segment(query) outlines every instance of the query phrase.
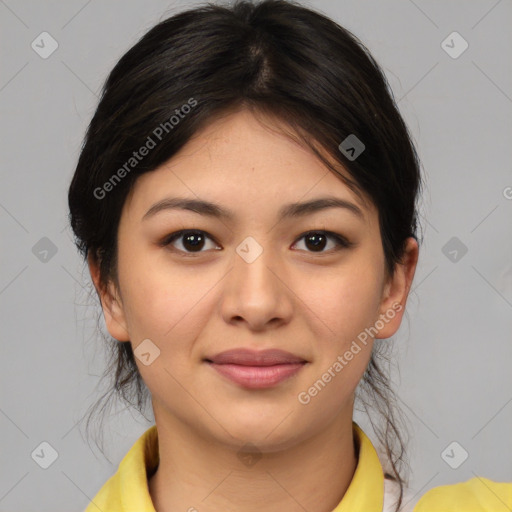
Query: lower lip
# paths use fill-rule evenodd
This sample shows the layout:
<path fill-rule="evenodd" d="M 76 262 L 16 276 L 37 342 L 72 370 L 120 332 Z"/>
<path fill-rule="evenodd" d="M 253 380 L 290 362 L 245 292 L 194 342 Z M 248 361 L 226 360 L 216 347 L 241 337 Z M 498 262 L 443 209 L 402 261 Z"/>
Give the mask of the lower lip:
<path fill-rule="evenodd" d="M 246 388 L 257 389 L 272 387 L 298 373 L 305 363 L 297 363 L 281 364 L 269 366 L 248 366 L 233 364 L 217 364 L 210 362 L 209 364 L 218 372 L 232 381 Z"/>

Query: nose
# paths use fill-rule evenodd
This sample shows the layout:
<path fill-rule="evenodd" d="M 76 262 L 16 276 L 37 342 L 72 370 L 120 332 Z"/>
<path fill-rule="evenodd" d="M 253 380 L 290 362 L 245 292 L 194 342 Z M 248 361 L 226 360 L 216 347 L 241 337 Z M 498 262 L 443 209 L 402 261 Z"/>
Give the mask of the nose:
<path fill-rule="evenodd" d="M 293 309 L 293 295 L 285 266 L 279 259 L 273 251 L 251 238 L 249 242 L 238 246 L 233 258 L 233 267 L 224 280 L 224 286 L 221 307 L 222 315 L 225 321 L 231 324 L 246 323 L 251 330 L 259 331 L 278 326 L 289 322 Z"/>

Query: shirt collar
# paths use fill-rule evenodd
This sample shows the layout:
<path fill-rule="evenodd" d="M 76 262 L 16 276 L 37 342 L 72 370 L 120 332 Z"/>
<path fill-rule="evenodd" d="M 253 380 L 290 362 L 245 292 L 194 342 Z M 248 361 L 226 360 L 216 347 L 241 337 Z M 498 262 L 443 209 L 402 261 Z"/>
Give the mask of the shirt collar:
<path fill-rule="evenodd" d="M 384 476 L 381 463 L 374 447 L 370 440 L 359 426 L 353 421 L 353 431 L 356 448 L 356 453 L 358 453 L 358 461 L 354 475 L 348 488 L 341 501 L 332 512 L 380 512 L 383 510 L 384 494 Z"/>
<path fill-rule="evenodd" d="M 85 512 L 96 512 L 98 506 L 103 510 L 115 509 L 121 512 L 156 512 L 151 499 L 148 486 L 148 479 L 158 466 L 159 460 L 157 426 L 153 425 L 140 436 L 120 463 L 118 470 L 103 487 Z M 370 440 L 358 425 L 353 421 L 353 432 L 358 462 L 351 482 L 343 498 L 332 512 L 381 512 L 383 507 L 384 491 L 384 477 L 382 467 L 375 449 Z"/>

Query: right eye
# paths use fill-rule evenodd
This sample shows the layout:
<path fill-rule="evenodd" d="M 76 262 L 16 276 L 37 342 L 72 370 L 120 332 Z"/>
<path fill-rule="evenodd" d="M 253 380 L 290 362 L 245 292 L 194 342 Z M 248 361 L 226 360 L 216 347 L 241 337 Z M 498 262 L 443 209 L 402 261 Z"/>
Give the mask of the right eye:
<path fill-rule="evenodd" d="M 196 253 L 205 252 L 200 250 L 204 248 L 205 242 L 208 239 L 214 242 L 214 248 L 218 246 L 213 238 L 207 232 L 200 230 L 180 230 L 180 231 L 172 233 L 164 238 L 160 244 L 163 247 L 173 246 L 171 250 L 175 250 L 182 253 L 189 255 Z M 177 247 L 173 245 L 175 241 L 178 241 L 182 248 Z"/>

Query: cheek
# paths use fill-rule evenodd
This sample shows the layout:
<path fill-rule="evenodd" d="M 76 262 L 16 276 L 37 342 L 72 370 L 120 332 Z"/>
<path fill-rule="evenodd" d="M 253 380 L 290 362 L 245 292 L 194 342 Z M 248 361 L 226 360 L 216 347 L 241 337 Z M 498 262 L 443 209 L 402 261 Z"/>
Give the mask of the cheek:
<path fill-rule="evenodd" d="M 305 298 L 304 302 L 311 313 L 311 322 L 315 319 L 323 335 L 319 336 L 320 340 L 324 340 L 329 354 L 340 351 L 365 329 L 373 324 L 378 316 L 377 312 L 380 304 L 380 276 L 374 271 L 361 267 L 351 266 L 317 280 L 317 286 L 311 286 L 311 282 L 316 282 L 308 276 L 304 281 L 298 295 Z"/>
<path fill-rule="evenodd" d="M 205 309 L 209 306 L 208 296 L 205 296 L 206 291 L 215 285 L 207 281 L 206 276 L 200 277 L 196 272 L 195 277 L 187 276 L 180 272 L 173 275 L 159 270 L 154 266 L 141 266 L 131 266 L 124 278 L 124 292 L 123 296 L 128 330 L 137 365 L 141 376 L 153 395 L 160 396 L 162 390 L 174 396 L 183 398 L 183 391 L 178 383 L 185 381 L 189 373 L 195 342 L 200 335 L 211 313 Z M 149 344 L 149 352 L 154 351 L 159 355 L 147 365 L 137 358 L 137 347 L 148 338 L 158 349 Z"/>
<path fill-rule="evenodd" d="M 197 337 L 208 318 L 208 312 L 204 309 L 210 307 L 211 298 L 210 293 L 215 293 L 215 287 L 222 275 L 195 271 L 192 266 L 176 269 L 164 261 L 151 260 L 141 251 L 139 257 L 132 251 L 132 257 L 119 262 L 120 280 L 123 284 L 123 303 L 129 334 L 135 347 L 144 339 L 148 338 L 154 341 L 162 351 L 173 349 L 174 360 L 183 351 L 179 349 L 186 347 Z"/>
<path fill-rule="evenodd" d="M 295 400 L 303 407 L 312 428 L 321 430 L 326 423 L 343 410 L 350 410 L 355 390 L 362 377 L 371 357 L 373 339 L 365 330 L 373 324 L 379 302 L 376 284 L 367 275 L 363 277 L 355 273 L 329 280 L 318 292 L 309 295 L 309 309 L 314 311 L 322 321 L 316 319 L 314 324 L 318 326 L 315 338 L 314 363 L 304 384 Z M 311 323 L 315 316 L 311 315 Z"/>
<path fill-rule="evenodd" d="M 367 266 L 352 266 L 318 282 L 318 286 L 313 289 L 304 285 L 302 292 L 307 299 L 305 310 L 309 316 L 308 322 L 315 333 L 315 361 L 304 387 L 301 391 L 305 392 L 304 400 L 310 400 L 307 405 L 297 397 L 298 401 L 306 407 L 320 422 L 349 404 L 351 397 L 361 378 L 370 360 L 373 343 L 371 335 L 365 330 L 373 325 L 378 317 L 377 309 L 380 303 L 380 276 Z"/>

